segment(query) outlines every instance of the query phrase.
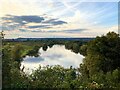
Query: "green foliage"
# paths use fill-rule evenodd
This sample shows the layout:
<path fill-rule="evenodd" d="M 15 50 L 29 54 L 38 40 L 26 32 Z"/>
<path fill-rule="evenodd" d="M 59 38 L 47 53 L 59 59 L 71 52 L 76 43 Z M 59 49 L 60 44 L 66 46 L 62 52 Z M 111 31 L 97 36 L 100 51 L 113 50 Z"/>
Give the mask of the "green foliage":
<path fill-rule="evenodd" d="M 22 58 L 21 56 L 22 52 L 22 48 L 23 49 L 21 45 L 20 44 L 16 44 L 18 45 L 13 46 L 11 52 L 13 61 L 14 60 L 20 62 Z"/>
<path fill-rule="evenodd" d="M 109 32 L 106 36 L 97 37 L 93 40 L 87 43 L 85 43 L 81 41 L 50 41 L 52 40 L 44 41 L 37 41 L 39 42 L 34 41 L 22 42 L 4 42 L 2 49 L 2 54 L 3 59 L 2 61 L 3 65 L 2 69 L 3 83 L 3 89 L 8 88 L 14 89 L 19 88 L 23 89 L 24 88 L 28 88 L 26 89 L 33 88 L 59 88 L 57 89 L 67 88 L 72 90 L 76 88 L 81 89 L 104 89 L 108 88 L 115 89 L 120 88 L 120 60 L 119 62 L 120 54 L 120 38 L 117 34 L 113 32 Z M 76 53 L 80 53 L 84 55 L 85 57 L 82 64 L 80 64 L 80 67 L 75 69 L 76 68 L 69 67 L 71 68 L 64 68 L 58 65 L 54 66 L 49 66 L 41 67 L 41 66 L 30 75 L 26 75 L 21 69 L 20 71 L 20 64 L 22 60 L 26 55 L 37 56 L 39 48 L 41 47 L 46 51 L 48 47 L 48 46 L 51 47 L 55 44 L 65 45 L 65 48 L 69 49 Z"/>
<path fill-rule="evenodd" d="M 69 50 L 71 50 L 76 53 L 80 53 L 82 51 L 79 50 L 82 45 L 83 42 L 81 41 L 67 41 L 65 44 L 65 48 Z M 84 41 L 84 43 L 85 43 L 85 42 Z"/>
<path fill-rule="evenodd" d="M 82 46 L 80 50 L 84 52 L 86 56 L 83 62 L 84 63 L 80 65 L 80 69 L 79 69 L 81 73 L 83 78 L 87 78 L 86 77 L 89 79 L 86 81 L 90 80 L 88 86 L 88 87 L 93 88 L 116 88 L 120 87 L 120 74 L 119 76 L 120 70 L 117 68 L 120 68 L 119 57 L 120 59 L 120 39 L 119 35 L 113 32 L 109 32 L 106 36 L 96 37 L 97 38 L 93 40 L 86 44 L 86 46 Z M 84 79 L 85 82 L 86 79 Z M 86 85 L 87 87 L 87 84 Z"/>
<path fill-rule="evenodd" d="M 87 55 L 87 45 L 85 44 L 81 46 L 79 50 L 80 53 L 85 56 Z"/>
<path fill-rule="evenodd" d="M 100 70 L 103 70 L 105 72 L 111 71 L 119 67 L 120 67 L 119 61 L 120 55 L 120 45 L 119 47 L 120 43 L 120 39 L 118 35 L 112 32 L 110 34 L 109 32 L 106 36 L 98 37 L 94 40 L 88 43 L 87 46 L 87 55 L 84 61 L 88 69 L 91 74 L 95 74 L 93 73 Z"/>
<path fill-rule="evenodd" d="M 79 48 L 80 46 L 76 43 L 74 43 L 73 46 L 73 52 L 78 53 L 79 52 Z"/>
<path fill-rule="evenodd" d="M 65 69 L 62 67 L 58 65 L 54 66 L 47 66 L 43 68 L 40 67 L 38 70 L 34 71 L 30 77 L 32 80 L 31 79 L 33 87 L 48 88 L 67 88 L 65 87 L 70 88 L 74 88 L 75 86 L 75 84 L 76 74 L 74 69 Z"/>
<path fill-rule="evenodd" d="M 40 46 L 33 46 L 33 48 L 29 50 L 28 49 L 27 55 L 32 56 L 36 56 L 36 58 L 39 54 L 38 53 Z"/>

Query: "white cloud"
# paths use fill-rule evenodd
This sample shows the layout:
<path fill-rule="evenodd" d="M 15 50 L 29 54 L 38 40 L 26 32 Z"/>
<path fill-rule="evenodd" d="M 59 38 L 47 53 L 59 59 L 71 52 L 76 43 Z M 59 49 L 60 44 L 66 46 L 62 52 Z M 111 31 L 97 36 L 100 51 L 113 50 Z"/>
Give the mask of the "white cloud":
<path fill-rule="evenodd" d="M 49 0 L 42 1 L 36 0 L 32 1 L 26 0 L 1 0 L 0 6 L 2 4 L 2 8 L 0 11 L 2 11 L 2 13 L 0 13 L 0 16 L 4 16 L 5 14 L 20 15 L 42 15 L 46 18 L 50 19 L 51 18 L 61 18 L 59 19 L 68 22 L 68 24 L 53 26 L 53 28 L 42 29 L 42 31 L 49 31 L 54 30 L 59 31 L 73 29 L 80 29 L 78 28 L 85 29 L 89 29 L 79 33 L 65 33 L 61 32 L 51 33 L 50 32 L 46 34 L 47 33 L 39 32 L 40 33 L 36 32 L 33 33 L 28 31 L 30 30 L 28 29 L 27 28 L 28 32 L 20 32 L 19 30 L 9 31 L 4 31 L 6 32 L 6 36 L 7 38 L 14 37 L 22 36 L 23 37 L 63 37 L 86 37 L 92 37 L 94 36 L 103 34 L 108 32 L 109 31 L 113 31 L 117 32 L 118 28 L 117 27 L 116 21 L 117 23 L 115 16 L 117 12 L 115 8 L 113 12 L 113 9 L 114 7 L 106 3 L 104 3 L 105 5 L 97 7 L 96 3 L 90 3 L 85 5 L 89 7 L 81 7 L 81 5 L 85 6 L 82 3 L 82 1 L 86 1 L 87 0 L 83 0 L 79 2 L 77 1 L 75 1 L 79 3 L 72 3 L 66 2 L 62 0 L 56 0 L 58 1 L 52 0 L 47 1 Z M 30 23 L 25 26 L 35 25 L 44 25 L 42 24 Z M 40 28 L 36 29 L 31 29 L 34 31 L 40 30 Z M 107 21 L 109 18 L 111 21 L 112 22 Z M 26 27 L 21 27 L 24 29 L 26 29 Z M 107 22 L 104 22 L 105 21 Z"/>
<path fill-rule="evenodd" d="M 35 4 L 37 3 L 33 3 L 29 1 L 25 2 L 20 0 L 1 0 L 0 6 L 1 4 L 0 13 L 1 11 L 0 16 L 0 17 L 6 15 L 6 14 L 19 15 L 39 15 L 44 14 L 44 10 L 37 5 Z"/>

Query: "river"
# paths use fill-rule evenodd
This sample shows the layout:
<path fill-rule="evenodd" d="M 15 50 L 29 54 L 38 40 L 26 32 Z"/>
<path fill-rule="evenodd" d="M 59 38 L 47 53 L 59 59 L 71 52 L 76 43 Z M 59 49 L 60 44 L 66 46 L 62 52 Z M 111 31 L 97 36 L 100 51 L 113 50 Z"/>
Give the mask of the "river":
<path fill-rule="evenodd" d="M 65 46 L 63 45 L 54 45 L 54 46 L 50 48 L 48 46 L 48 48 L 45 52 L 41 47 L 39 50 L 39 55 L 38 57 L 30 56 L 26 56 L 21 63 L 21 67 L 20 67 L 22 70 L 23 66 L 25 67 L 24 70 L 25 73 L 30 73 L 33 71 L 31 70 L 36 70 L 39 66 L 39 64 L 42 68 L 43 67 L 47 65 L 53 66 L 56 65 L 60 65 L 64 67 L 65 68 L 69 68 L 71 66 L 75 68 L 79 67 L 80 63 L 82 63 L 84 56 L 78 53 L 78 54 L 75 53 L 70 50 L 65 49 Z"/>

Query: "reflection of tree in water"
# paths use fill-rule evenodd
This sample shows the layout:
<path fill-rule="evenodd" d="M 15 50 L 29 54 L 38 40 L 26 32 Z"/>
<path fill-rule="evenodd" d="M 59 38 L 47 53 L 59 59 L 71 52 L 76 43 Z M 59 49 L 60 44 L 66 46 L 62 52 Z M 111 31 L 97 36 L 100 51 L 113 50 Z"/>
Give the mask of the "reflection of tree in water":
<path fill-rule="evenodd" d="M 47 51 L 48 47 L 47 44 L 44 44 L 42 48 L 44 50 L 42 51 Z"/>
<path fill-rule="evenodd" d="M 52 48 L 54 44 L 49 44 L 49 46 L 48 44 L 49 48 Z"/>

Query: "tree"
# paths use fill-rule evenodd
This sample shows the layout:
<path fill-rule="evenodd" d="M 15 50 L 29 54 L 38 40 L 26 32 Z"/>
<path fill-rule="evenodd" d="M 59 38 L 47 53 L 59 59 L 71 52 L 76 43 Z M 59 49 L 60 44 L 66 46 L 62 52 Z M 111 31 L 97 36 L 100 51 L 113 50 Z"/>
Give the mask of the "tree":
<path fill-rule="evenodd" d="M 113 32 L 109 32 L 106 36 L 98 37 L 90 42 L 88 43 L 87 48 L 87 56 L 85 58 L 85 63 L 88 69 L 91 74 L 94 74 L 94 72 L 99 72 L 99 70 L 103 70 L 105 72 L 112 71 L 117 68 L 120 67 L 120 64 L 117 63 L 119 63 L 120 53 L 120 39 L 118 35 L 119 34 L 117 34 Z"/>
<path fill-rule="evenodd" d="M 73 52 L 78 53 L 79 52 L 79 48 L 80 48 L 79 44 L 75 43 L 73 43 L 73 49 L 72 47 L 73 51 Z"/>
<path fill-rule="evenodd" d="M 23 48 L 20 44 L 16 44 L 18 45 L 15 45 L 11 51 L 12 57 L 12 59 L 18 62 L 19 65 L 21 61 L 22 59 L 22 55 L 21 57 L 22 53 L 21 55 Z M 20 68 L 20 66 L 17 67 Z"/>
<path fill-rule="evenodd" d="M 87 54 L 87 44 L 85 44 L 81 46 L 79 51 L 82 55 L 86 56 Z"/>

